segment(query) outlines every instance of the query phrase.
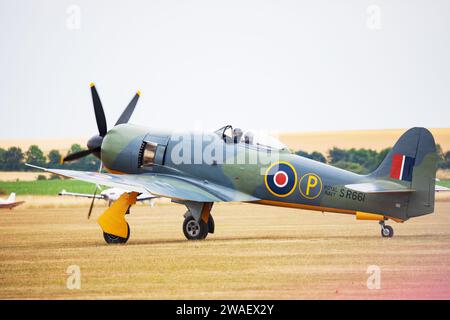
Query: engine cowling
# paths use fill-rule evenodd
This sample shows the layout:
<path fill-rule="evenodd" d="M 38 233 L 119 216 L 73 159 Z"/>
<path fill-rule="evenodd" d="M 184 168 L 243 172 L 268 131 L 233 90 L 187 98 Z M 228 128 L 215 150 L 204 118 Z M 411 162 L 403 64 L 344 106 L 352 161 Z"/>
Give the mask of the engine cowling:
<path fill-rule="evenodd" d="M 148 134 L 148 129 L 139 126 L 128 124 L 123 124 L 117 126 L 110 130 L 104 138 L 101 148 L 101 159 L 104 166 L 111 171 L 114 171 L 126 173 L 137 173 L 138 169 L 138 158 L 143 139 Z"/>

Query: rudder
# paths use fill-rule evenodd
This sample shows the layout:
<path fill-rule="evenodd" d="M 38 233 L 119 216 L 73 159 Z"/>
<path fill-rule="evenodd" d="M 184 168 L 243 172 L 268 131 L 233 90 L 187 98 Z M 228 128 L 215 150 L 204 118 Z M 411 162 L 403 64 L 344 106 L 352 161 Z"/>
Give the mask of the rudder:
<path fill-rule="evenodd" d="M 424 128 L 416 127 L 407 131 L 402 135 L 389 153 L 379 166 L 369 177 L 380 179 L 386 179 L 394 181 L 414 190 L 408 198 L 407 213 L 408 218 L 428 214 L 434 212 L 434 196 L 437 161 L 436 147 L 434 139 L 430 131 Z"/>
<path fill-rule="evenodd" d="M 15 202 L 16 195 L 15 193 L 11 193 L 7 199 L 8 202 Z"/>

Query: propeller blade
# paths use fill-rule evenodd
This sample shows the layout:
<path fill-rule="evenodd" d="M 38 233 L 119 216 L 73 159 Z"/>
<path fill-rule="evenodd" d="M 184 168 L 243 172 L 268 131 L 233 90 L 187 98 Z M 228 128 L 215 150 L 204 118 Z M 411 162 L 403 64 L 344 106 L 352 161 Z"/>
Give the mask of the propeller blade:
<path fill-rule="evenodd" d="M 99 131 L 99 135 L 103 137 L 106 135 L 107 131 L 107 125 L 105 116 L 101 101 L 99 97 L 98 93 L 93 82 L 90 84 L 91 88 L 91 92 L 93 101 L 94 109 L 97 125 Z"/>
<path fill-rule="evenodd" d="M 87 218 L 88 219 L 90 218 L 93 208 L 94 202 L 96 198 L 97 190 L 97 185 L 94 192 L 94 195 L 91 202 Z"/>
<path fill-rule="evenodd" d="M 123 112 L 117 121 L 115 125 L 123 124 L 128 122 L 130 118 L 133 113 L 137 103 L 140 96 L 140 92 L 139 89 L 133 98 Z"/>
<path fill-rule="evenodd" d="M 64 159 L 63 157 L 62 163 L 71 161 L 76 160 L 80 158 L 84 157 L 96 151 L 100 151 L 100 148 L 95 148 L 97 149 L 85 150 L 84 150 L 67 155 Z"/>

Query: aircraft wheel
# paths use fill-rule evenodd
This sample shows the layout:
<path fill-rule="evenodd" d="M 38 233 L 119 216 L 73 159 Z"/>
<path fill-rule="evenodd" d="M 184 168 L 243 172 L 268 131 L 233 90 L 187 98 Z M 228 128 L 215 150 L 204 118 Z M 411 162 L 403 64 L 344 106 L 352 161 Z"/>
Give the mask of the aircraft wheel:
<path fill-rule="evenodd" d="M 200 240 L 205 239 L 208 233 L 208 224 L 207 224 L 202 220 L 196 221 L 194 217 L 192 216 L 188 216 L 184 219 L 183 226 L 183 232 L 185 236 L 188 240 Z"/>
<path fill-rule="evenodd" d="M 128 228 L 127 236 L 128 237 L 124 238 L 114 235 L 104 232 L 103 233 L 104 238 L 107 244 L 123 244 L 127 242 L 129 238 L 130 234 L 130 229 L 128 223 L 127 224 L 127 230 Z"/>
<path fill-rule="evenodd" d="M 210 213 L 208 223 L 208 233 L 214 233 L 215 227 L 215 223 L 212 215 Z"/>
<path fill-rule="evenodd" d="M 392 227 L 387 225 L 382 227 L 381 232 L 382 237 L 389 237 L 387 238 L 393 237 L 394 233 L 394 231 Z"/>

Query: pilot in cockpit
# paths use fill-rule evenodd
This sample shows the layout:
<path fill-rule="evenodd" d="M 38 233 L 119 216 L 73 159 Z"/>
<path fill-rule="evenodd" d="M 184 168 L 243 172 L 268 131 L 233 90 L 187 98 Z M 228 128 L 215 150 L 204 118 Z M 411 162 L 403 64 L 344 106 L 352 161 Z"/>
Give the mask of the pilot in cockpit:
<path fill-rule="evenodd" d="M 242 138 L 243 132 L 240 128 L 234 128 L 233 131 L 233 141 L 235 144 L 240 142 L 241 138 Z"/>
<path fill-rule="evenodd" d="M 243 143 L 246 145 L 256 146 L 258 148 L 263 148 L 271 150 L 276 149 L 282 151 L 290 152 L 288 148 L 282 143 L 278 140 L 272 137 L 267 135 L 263 135 L 250 131 L 245 131 L 245 134 L 242 129 L 238 128 L 233 128 L 231 125 L 227 125 L 215 131 L 216 134 L 220 137 L 227 143 L 231 143 L 236 144 Z"/>

